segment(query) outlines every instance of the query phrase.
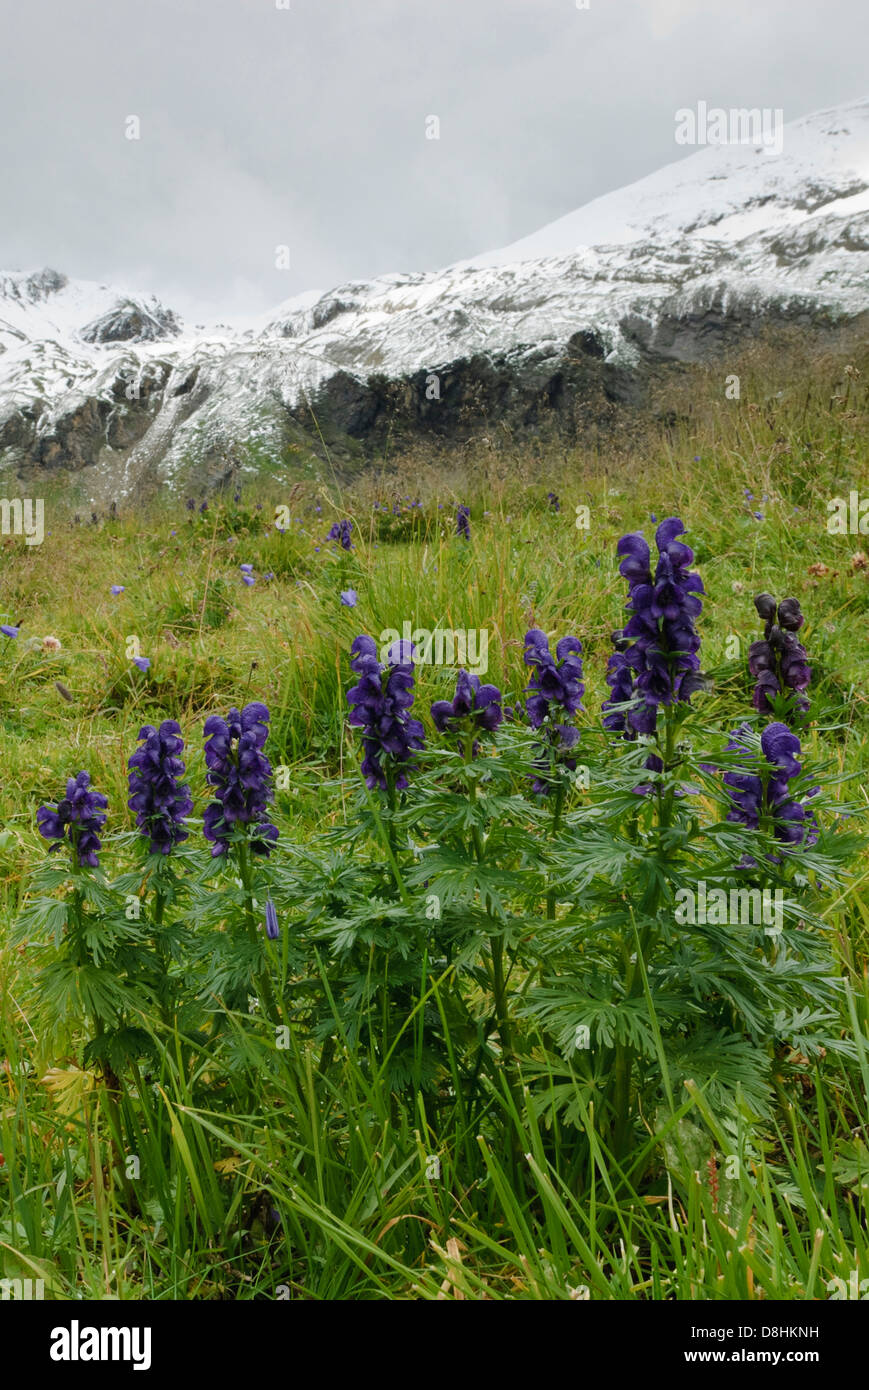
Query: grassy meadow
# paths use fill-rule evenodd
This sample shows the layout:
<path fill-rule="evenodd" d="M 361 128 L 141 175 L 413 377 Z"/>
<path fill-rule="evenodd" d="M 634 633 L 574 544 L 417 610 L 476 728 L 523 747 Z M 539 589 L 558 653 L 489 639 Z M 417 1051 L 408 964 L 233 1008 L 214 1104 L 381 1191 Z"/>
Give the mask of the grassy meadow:
<path fill-rule="evenodd" d="M 554 1110 L 538 1102 L 536 1024 L 528 1022 L 517 1084 L 499 1086 L 496 1071 L 473 1114 L 413 1086 L 396 1092 L 339 1028 L 323 1049 L 296 1035 L 274 1066 L 262 1015 L 233 1011 L 212 1052 L 186 1053 L 180 1035 L 152 1021 L 161 1061 L 126 1085 L 119 1124 L 124 1153 L 138 1155 L 138 1173 L 125 1173 L 98 1069 L 85 1063 L 77 1030 L 45 1027 L 34 973 L 40 950 L 11 931 L 48 847 L 36 832 L 36 808 L 62 796 L 67 777 L 85 768 L 109 801 L 107 832 L 130 832 L 126 765 L 141 726 L 177 718 L 183 730 L 197 841 L 205 798 L 202 726 L 208 716 L 255 699 L 270 707 L 270 762 L 287 770 L 274 795 L 278 862 L 348 822 L 359 794 L 359 738 L 346 724 L 350 642 L 359 634 L 411 627 L 488 631 L 488 679 L 516 699 L 528 683 L 522 640 L 529 627 L 582 639 L 586 689 L 580 726 L 599 724 L 611 630 L 622 625 L 625 588 L 614 549 L 620 535 L 680 515 L 707 591 L 700 623 L 704 717 L 735 724 L 752 710 L 747 648 L 761 633 L 752 597 L 763 590 L 800 599 L 813 674 L 813 716 L 802 751 L 828 767 L 833 798 L 865 808 L 869 751 L 869 537 L 828 532 L 828 500 L 869 489 L 867 354 L 781 358 L 759 351 L 739 362 L 740 399 L 725 399 L 722 370 L 686 371 L 662 395 L 659 418 L 573 446 L 518 444 L 491 431 L 446 460 L 416 449 L 343 479 L 333 459 L 319 462 L 315 479 L 280 463 L 224 495 L 157 498 L 145 509 L 71 513 L 47 492 L 45 543 L 5 535 L 0 546 L 0 622 L 21 627 L 0 643 L 0 1276 L 41 1278 L 54 1299 L 823 1299 L 848 1296 L 868 1278 L 866 1093 L 869 1080 L 869 857 L 857 858 L 843 891 L 828 896 L 824 916 L 842 986 L 840 1029 L 854 1044 L 850 1057 L 782 1058 L 770 1113 L 751 1117 L 750 1156 L 736 1177 L 725 1173 L 722 1117 L 700 1086 L 682 1085 L 669 1129 L 639 1116 L 640 1145 L 625 1159 L 598 1129 L 595 1105 Z M 429 702 L 452 696 L 456 671 L 420 666 L 415 710 L 432 736 Z M 292 968 L 293 901 L 278 902 L 285 981 Z M 341 518 L 353 519 L 352 552 L 324 539 Z M 455 536 L 456 505 L 470 506 L 470 543 Z M 124 839 L 105 862 L 108 877 L 124 866 Z"/>

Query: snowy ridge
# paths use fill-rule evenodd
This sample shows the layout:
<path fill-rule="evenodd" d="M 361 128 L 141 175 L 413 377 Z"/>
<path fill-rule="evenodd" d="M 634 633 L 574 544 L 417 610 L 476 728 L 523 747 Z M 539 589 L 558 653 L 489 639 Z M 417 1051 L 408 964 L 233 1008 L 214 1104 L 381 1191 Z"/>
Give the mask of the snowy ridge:
<path fill-rule="evenodd" d="M 700 315 L 710 307 L 760 317 L 768 313 L 850 318 L 869 309 L 869 99 L 807 116 L 786 126 L 780 156 L 747 145 L 704 148 L 543 228 L 512 245 L 437 272 L 385 276 L 297 296 L 271 314 L 234 329 L 191 330 L 158 301 L 51 272 L 0 275 L 0 457 L 17 464 L 28 458 L 75 467 L 122 454 L 126 479 L 149 463 L 170 479 L 179 460 L 244 439 L 279 448 L 287 418 L 341 372 L 363 385 L 369 377 L 406 378 L 482 354 L 495 358 L 562 352 L 579 333 L 593 336 L 598 355 L 613 363 L 638 366 L 661 324 Z M 149 412 L 131 431 L 123 421 L 145 399 Z"/>

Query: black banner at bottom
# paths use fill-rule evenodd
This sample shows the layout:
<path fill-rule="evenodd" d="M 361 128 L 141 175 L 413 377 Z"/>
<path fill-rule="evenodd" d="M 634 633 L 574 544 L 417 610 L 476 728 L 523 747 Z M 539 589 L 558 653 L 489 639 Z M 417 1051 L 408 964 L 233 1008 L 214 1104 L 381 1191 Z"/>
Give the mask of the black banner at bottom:
<path fill-rule="evenodd" d="M 807 1369 L 826 1374 L 853 1366 L 866 1342 L 864 1299 L 802 1303 L 677 1303 L 597 1302 L 581 1307 L 548 1307 L 526 1302 L 509 1303 L 509 1322 L 501 1324 L 504 1307 L 493 1303 L 477 1314 L 462 1309 L 459 1324 L 440 1321 L 446 1310 L 391 1306 L 385 1311 L 372 1302 L 335 1304 L 310 1301 L 188 1302 L 45 1302 L 0 1299 L 0 1335 L 6 1354 L 26 1345 L 28 1366 L 50 1382 L 121 1374 L 164 1375 L 167 1371 L 228 1376 L 284 1361 L 288 1373 L 304 1348 L 307 1373 L 319 1355 L 331 1380 L 344 1369 L 357 1374 L 363 1357 L 370 1375 L 376 1361 L 399 1350 L 403 1336 L 414 1338 L 462 1328 L 461 1350 L 446 1348 L 449 1374 L 467 1376 L 477 1365 L 489 1372 L 503 1356 L 518 1371 L 523 1352 L 537 1361 L 557 1347 L 573 1356 L 601 1358 L 611 1371 L 650 1370 L 666 1373 L 680 1366 L 703 1375 L 711 1368 L 761 1367 L 784 1372 Z M 409 1356 L 402 1376 L 416 1377 L 418 1359 Z"/>

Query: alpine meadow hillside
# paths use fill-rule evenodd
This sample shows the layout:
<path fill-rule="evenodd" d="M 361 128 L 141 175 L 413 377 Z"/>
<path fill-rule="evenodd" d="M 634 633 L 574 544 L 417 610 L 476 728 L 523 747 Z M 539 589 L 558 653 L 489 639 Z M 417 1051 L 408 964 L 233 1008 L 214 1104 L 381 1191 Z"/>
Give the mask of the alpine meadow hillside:
<path fill-rule="evenodd" d="M 571 433 L 476 425 L 446 448 L 416 435 L 351 465 L 326 435 L 258 471 L 228 443 L 216 465 L 144 496 L 90 492 L 79 471 L 41 473 L 44 533 L 37 545 L 9 506 L 0 551 L 0 912 L 0 1272 L 62 1300 L 842 1300 L 866 1296 L 869 874 L 866 840 L 869 635 L 868 355 L 859 316 L 824 342 L 791 328 L 649 378 L 647 405 Z"/>

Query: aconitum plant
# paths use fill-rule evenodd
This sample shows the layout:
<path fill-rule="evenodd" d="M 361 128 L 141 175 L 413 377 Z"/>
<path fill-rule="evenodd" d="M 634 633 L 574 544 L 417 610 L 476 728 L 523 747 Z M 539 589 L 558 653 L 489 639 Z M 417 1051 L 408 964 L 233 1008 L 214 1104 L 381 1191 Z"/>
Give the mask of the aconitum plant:
<path fill-rule="evenodd" d="M 213 845 L 212 856 L 217 857 L 227 852 L 234 828 L 241 827 L 245 832 L 250 850 L 256 855 L 269 856 L 272 842 L 278 838 L 278 829 L 268 820 L 267 808 L 271 798 L 271 765 L 262 750 L 268 736 L 269 711 L 263 703 L 252 702 L 241 711 L 231 709 L 226 719 L 212 715 L 205 723 L 205 758 L 208 769 L 206 780 L 217 798 L 205 810 L 203 834 Z"/>
<path fill-rule="evenodd" d="M 424 731 L 421 722 L 410 714 L 414 697 L 414 649 L 411 643 L 397 641 L 389 648 L 387 665 L 381 665 L 373 637 L 363 634 L 354 639 L 351 649 L 351 667 L 359 677 L 359 682 L 346 693 L 351 710 L 349 724 L 362 730 L 364 756 L 361 769 L 369 789 L 402 790 L 409 786 L 405 769 L 414 765 L 413 753 L 424 746 Z"/>
<path fill-rule="evenodd" d="M 766 592 L 755 597 L 755 608 L 765 624 L 763 640 L 752 643 L 749 652 L 749 671 L 756 681 L 753 697 L 754 708 L 760 713 L 774 712 L 776 697 L 794 691 L 793 707 L 802 714 L 809 710 L 809 699 L 804 693 L 812 680 L 807 651 L 795 636 L 805 621 L 797 599 L 787 598 L 777 605 L 774 597 Z"/>
<path fill-rule="evenodd" d="M 339 522 L 333 524 L 328 533 L 327 539 L 339 542 L 342 549 L 349 552 L 352 548 L 352 540 L 351 538 L 353 526 L 352 520 L 344 519 Z"/>
<path fill-rule="evenodd" d="M 64 841 L 70 844 L 79 867 L 97 868 L 99 864 L 98 855 L 102 845 L 97 833 L 106 822 L 105 809 L 109 803 L 104 795 L 91 789 L 89 773 L 81 770 L 75 777 L 68 779 L 65 796 L 54 808 L 44 804 L 37 810 L 37 822 L 40 835 L 58 842 L 50 846 L 49 852 L 58 851 Z"/>
<path fill-rule="evenodd" d="M 627 704 L 634 696 L 634 674 L 630 659 L 626 654 L 630 642 L 620 630 L 612 634 L 612 641 L 615 649 L 608 660 L 605 679 L 611 693 L 609 699 L 604 701 L 601 708 L 604 714 L 603 725 L 606 730 L 623 732 L 627 738 L 636 737 L 637 729 L 628 726 L 625 710 L 617 707 Z"/>
<path fill-rule="evenodd" d="M 653 578 L 649 545 L 639 533 L 624 535 L 618 543 L 617 552 L 621 557 L 620 572 L 629 582 L 628 609 L 631 615 L 622 635 L 631 642 L 624 654 L 634 675 L 634 691 L 641 703 L 628 714 L 628 725 L 638 733 L 654 733 L 659 707 L 687 701 L 702 685 L 698 652 L 701 643 L 694 624 L 703 607 L 698 595 L 705 591 L 699 575 L 688 568 L 694 560 L 693 550 L 677 538 L 686 531 L 680 518 L 670 517 L 659 524 L 655 533 L 659 556 Z"/>
<path fill-rule="evenodd" d="M 764 813 L 773 820 L 775 837 L 787 845 L 812 844 L 818 835 L 815 814 L 793 796 L 789 783 L 802 772 L 802 765 L 797 760 L 801 753 L 801 744 L 796 734 L 780 721 L 766 726 L 761 735 L 761 750 L 766 760 L 775 770 L 771 776 L 753 772 L 727 771 L 723 777 L 733 806 L 727 816 L 728 821 L 758 830 Z M 731 735 L 727 750 L 751 754 L 747 739 L 749 728 L 743 725 Z"/>
<path fill-rule="evenodd" d="M 566 636 L 558 641 L 554 658 L 550 651 L 548 638 L 542 630 L 534 628 L 526 632 L 524 661 L 534 670 L 526 690 L 525 714 L 531 726 L 536 729 L 546 726 L 548 731 L 548 746 L 545 757 L 534 761 L 534 766 L 538 773 L 533 779 L 533 788 L 536 794 L 547 795 L 553 790 L 552 769 L 556 762 L 572 772 L 576 766 L 576 760 L 569 755 L 579 739 L 579 732 L 575 725 L 569 722 L 582 707 L 582 696 L 584 691 L 581 642 L 573 636 Z"/>
<path fill-rule="evenodd" d="M 188 785 L 180 783 L 185 771 L 185 765 L 180 756 L 184 748 L 180 727 L 175 720 L 166 720 L 157 728 L 149 724 L 140 729 L 138 738 L 143 745 L 129 758 L 129 808 L 135 813 L 137 826 L 149 843 L 149 852 L 168 855 L 175 846 L 189 837 L 183 822 L 194 808 Z"/>
<path fill-rule="evenodd" d="M 431 706 L 432 719 L 440 733 L 457 734 L 470 757 L 476 757 L 481 745 L 475 736 L 481 732 L 493 732 L 503 722 L 502 693 L 495 685 L 481 683 L 479 676 L 461 670 L 458 675 L 455 694 L 452 701 L 436 701 Z"/>

